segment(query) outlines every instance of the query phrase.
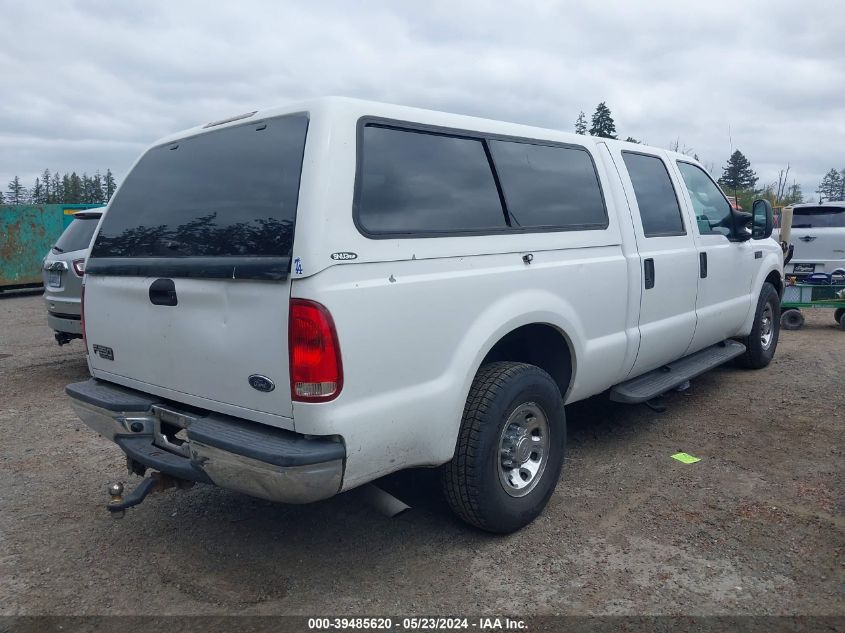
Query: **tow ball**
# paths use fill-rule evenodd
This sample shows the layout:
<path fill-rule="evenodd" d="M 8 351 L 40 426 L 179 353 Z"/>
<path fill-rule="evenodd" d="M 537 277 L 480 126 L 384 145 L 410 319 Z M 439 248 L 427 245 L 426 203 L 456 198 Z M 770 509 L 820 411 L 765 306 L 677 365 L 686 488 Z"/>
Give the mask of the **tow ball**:
<path fill-rule="evenodd" d="M 182 479 L 175 478 L 159 472 L 151 472 L 149 476 L 144 478 L 138 486 L 124 497 L 124 484 L 120 482 L 109 484 L 108 491 L 110 500 L 106 507 L 114 518 L 123 518 L 126 509 L 140 504 L 149 494 L 163 491 L 170 488 L 185 489 L 192 487 L 195 482 Z"/>

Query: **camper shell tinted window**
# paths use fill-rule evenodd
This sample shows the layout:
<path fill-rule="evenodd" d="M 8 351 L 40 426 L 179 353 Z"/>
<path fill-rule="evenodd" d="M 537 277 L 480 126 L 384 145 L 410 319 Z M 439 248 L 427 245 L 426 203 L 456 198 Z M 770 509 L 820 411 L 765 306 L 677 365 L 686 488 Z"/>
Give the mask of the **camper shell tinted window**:
<path fill-rule="evenodd" d="M 359 122 L 357 171 L 353 216 L 360 233 L 372 238 L 421 237 L 593 229 L 607 229 L 608 218 L 597 172 L 591 156 L 585 147 L 442 128 L 366 117 Z"/>
<path fill-rule="evenodd" d="M 500 179 L 510 217 L 514 226 L 525 227 L 588 228 L 605 228 L 608 222 L 597 174 L 589 154 L 584 148 L 545 145 L 497 140 L 490 140 L 490 146 L 496 169 Z"/>
<path fill-rule="evenodd" d="M 308 120 L 303 113 L 225 128 L 152 148 L 139 161 L 113 199 L 92 250 L 91 258 L 151 258 L 180 261 L 178 267 L 184 270 L 190 268 L 189 258 L 212 258 L 290 258 L 292 246 L 301 171 Z M 98 264 L 93 262 L 93 271 L 98 271 Z"/>
<path fill-rule="evenodd" d="M 363 146 L 358 197 L 358 221 L 365 232 L 387 234 L 456 232 L 506 228 L 506 219 L 482 140 L 369 125 L 363 129 Z"/>

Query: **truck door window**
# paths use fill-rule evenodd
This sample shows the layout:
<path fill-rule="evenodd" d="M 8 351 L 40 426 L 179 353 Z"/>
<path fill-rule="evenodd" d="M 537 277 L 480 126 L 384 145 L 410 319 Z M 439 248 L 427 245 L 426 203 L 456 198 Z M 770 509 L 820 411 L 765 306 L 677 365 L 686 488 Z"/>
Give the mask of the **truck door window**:
<path fill-rule="evenodd" d="M 707 174 L 704 170 L 697 166 L 683 161 L 678 161 L 678 165 L 691 200 L 696 216 L 699 234 L 720 234 L 726 236 L 731 235 L 732 219 L 732 207 L 718 186 Z"/>
<path fill-rule="evenodd" d="M 367 125 L 363 128 L 356 207 L 356 221 L 364 234 L 391 235 L 411 235 L 464 232 L 479 232 L 507 228 L 505 216 L 490 164 L 482 140 L 373 125 Z"/>
<path fill-rule="evenodd" d="M 623 151 L 622 155 L 633 186 L 645 236 L 652 237 L 679 235 L 686 235 L 680 208 L 672 182 L 664 163 L 659 157 L 627 151 Z"/>
<path fill-rule="evenodd" d="M 584 148 L 544 145 L 510 141 L 490 140 L 490 148 L 503 190 L 508 210 L 514 226 L 523 227 L 572 229 L 605 228 L 609 225 L 596 170 L 589 153 Z"/>

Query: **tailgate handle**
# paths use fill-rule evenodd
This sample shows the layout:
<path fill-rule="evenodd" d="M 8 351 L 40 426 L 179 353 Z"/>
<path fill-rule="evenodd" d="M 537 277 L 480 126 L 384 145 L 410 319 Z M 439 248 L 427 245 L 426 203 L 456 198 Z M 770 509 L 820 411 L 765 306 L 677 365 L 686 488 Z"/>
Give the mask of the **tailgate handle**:
<path fill-rule="evenodd" d="M 156 305 L 171 306 L 176 306 L 178 302 L 175 288 L 175 284 L 173 280 L 164 278 L 155 280 L 150 286 L 149 291 L 149 298 L 152 304 Z"/>

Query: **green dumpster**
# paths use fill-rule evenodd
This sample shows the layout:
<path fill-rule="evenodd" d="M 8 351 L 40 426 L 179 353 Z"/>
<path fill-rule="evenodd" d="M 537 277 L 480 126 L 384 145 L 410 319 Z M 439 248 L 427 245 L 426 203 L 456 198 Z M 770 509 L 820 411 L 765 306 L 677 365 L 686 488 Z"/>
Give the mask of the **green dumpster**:
<path fill-rule="evenodd" d="M 72 219 L 75 212 L 85 209 L 96 208 L 103 205 L 73 204 L 50 204 L 37 206 L 23 205 L 0 205 L 0 291 L 42 285 L 41 264 L 44 257 Z"/>

